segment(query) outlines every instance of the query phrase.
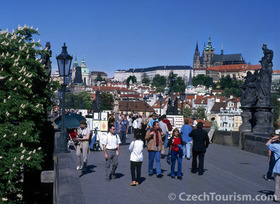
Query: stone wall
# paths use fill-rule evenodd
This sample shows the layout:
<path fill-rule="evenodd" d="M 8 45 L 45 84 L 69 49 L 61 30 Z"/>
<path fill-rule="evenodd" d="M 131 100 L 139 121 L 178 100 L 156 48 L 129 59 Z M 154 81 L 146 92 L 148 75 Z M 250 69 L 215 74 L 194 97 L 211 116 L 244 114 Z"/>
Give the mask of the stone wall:
<path fill-rule="evenodd" d="M 215 131 L 213 139 L 213 143 L 216 144 L 228 146 L 233 146 L 238 147 L 243 150 L 257 154 L 266 156 L 268 153 L 267 147 L 265 145 L 269 138 L 265 135 L 257 135 L 250 132 L 251 133 L 244 133 L 240 134 L 240 132 L 236 131 Z M 208 132 L 210 130 L 204 129 Z"/>

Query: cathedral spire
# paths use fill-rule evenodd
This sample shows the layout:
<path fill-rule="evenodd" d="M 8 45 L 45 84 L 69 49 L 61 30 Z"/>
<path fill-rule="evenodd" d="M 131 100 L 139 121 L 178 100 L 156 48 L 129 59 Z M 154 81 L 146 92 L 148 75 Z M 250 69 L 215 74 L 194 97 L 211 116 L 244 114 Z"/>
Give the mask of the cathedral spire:
<path fill-rule="evenodd" d="M 206 50 L 213 50 L 213 48 L 211 44 L 211 37 L 209 33 L 209 37 L 207 46 Z"/>
<path fill-rule="evenodd" d="M 196 47 L 195 51 L 199 51 L 198 48 L 198 42 L 196 42 Z"/>
<path fill-rule="evenodd" d="M 78 65 L 77 56 L 75 56 L 75 60 L 73 64 L 73 67 L 77 67 Z"/>

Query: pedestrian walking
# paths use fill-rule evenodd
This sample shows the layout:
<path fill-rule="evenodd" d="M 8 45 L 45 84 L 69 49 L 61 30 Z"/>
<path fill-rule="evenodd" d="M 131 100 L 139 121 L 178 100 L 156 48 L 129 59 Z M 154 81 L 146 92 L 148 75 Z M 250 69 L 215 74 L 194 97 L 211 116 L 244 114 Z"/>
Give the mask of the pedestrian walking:
<path fill-rule="evenodd" d="M 196 173 L 197 171 L 197 157 L 199 158 L 198 171 L 198 175 L 203 175 L 204 167 L 204 157 L 209 144 L 209 140 L 208 135 L 206 131 L 201 128 L 203 128 L 203 124 L 202 122 L 198 122 L 196 129 L 192 130 L 190 134 L 188 135 L 193 138 L 192 156 L 193 156 L 192 161 L 192 167 L 191 171 L 192 173 Z"/>
<path fill-rule="evenodd" d="M 124 145 L 126 144 L 126 135 L 128 134 L 129 128 L 129 124 L 128 120 L 127 120 L 125 115 L 123 115 L 122 114 L 121 119 L 119 122 L 120 125 L 119 130 L 119 135 L 123 146 Z"/>
<path fill-rule="evenodd" d="M 89 147 L 90 131 L 88 127 L 87 129 L 87 124 L 85 120 L 81 120 L 83 121 L 80 121 L 80 127 L 78 130 L 77 136 L 76 140 L 78 141 L 76 150 L 77 162 L 77 170 L 81 170 L 85 171 L 87 166 L 87 156 L 89 152 Z M 81 164 L 81 155 L 83 155 L 83 164 Z"/>
<path fill-rule="evenodd" d="M 189 120 L 185 118 L 184 120 L 184 124 L 181 128 L 182 140 L 183 153 L 183 157 L 181 158 L 188 158 L 186 159 L 190 160 L 190 155 L 191 157 L 190 153 L 191 151 L 192 139 L 189 135 L 190 133 L 193 129 L 189 124 Z"/>
<path fill-rule="evenodd" d="M 112 180 L 116 178 L 115 173 L 116 170 L 118 165 L 118 157 L 120 153 L 120 149 L 119 145 L 121 142 L 119 137 L 116 133 L 115 135 L 115 127 L 113 126 L 110 127 L 112 128 L 108 131 L 110 132 L 102 138 L 102 143 L 104 152 L 105 160 L 105 180 L 108 181 L 110 180 L 110 175 Z M 111 173 L 109 173 L 111 162 L 112 164 L 112 168 Z"/>
<path fill-rule="evenodd" d="M 159 122 L 158 121 L 154 121 L 154 123 L 152 127 L 147 131 L 145 139 L 147 140 L 147 148 L 149 155 L 149 167 L 148 165 L 149 176 L 152 176 L 153 174 L 153 164 L 155 159 L 156 167 L 156 174 L 158 178 L 160 178 L 164 175 L 162 175 L 161 167 L 161 163 L 160 159 L 161 155 L 161 151 L 163 143 L 162 136 L 163 138 L 164 134 L 160 128 L 159 126 Z"/>
<path fill-rule="evenodd" d="M 275 159 L 274 152 L 270 150 L 268 150 L 268 159 L 269 167 L 267 173 L 264 177 L 267 181 L 271 181 L 273 179 L 272 172 L 273 174 L 273 169 L 275 165 L 275 161 L 276 163 Z M 272 139 L 275 135 L 273 132 L 270 136 L 270 139 Z M 276 141 L 272 141 L 272 143 L 279 143 L 279 142 L 277 139 Z"/>
<path fill-rule="evenodd" d="M 174 172 L 176 160 L 177 160 L 178 165 L 177 178 L 180 180 L 182 180 L 182 157 L 183 153 L 182 146 L 182 138 L 180 137 L 179 130 L 176 128 L 175 128 L 172 133 L 172 136 L 169 141 L 169 146 L 171 146 L 171 178 L 175 178 L 175 170 Z"/>
<path fill-rule="evenodd" d="M 152 116 L 149 121 L 148 124 L 147 130 L 149 130 L 153 125 L 155 121 L 159 122 L 157 118 L 157 114 L 155 113 L 153 113 Z"/>
<path fill-rule="evenodd" d="M 135 132 L 135 136 L 136 140 L 132 142 L 131 143 L 129 147 L 130 155 L 130 165 L 132 181 L 131 186 L 139 185 L 141 176 L 141 168 L 143 160 L 143 142 L 141 139 L 141 132 Z M 135 173 L 136 171 L 136 175 L 135 177 Z"/>
<path fill-rule="evenodd" d="M 162 131 L 164 132 L 165 136 L 163 138 L 164 144 L 163 142 L 161 153 L 161 157 L 162 159 L 165 158 L 165 142 L 168 138 L 168 128 L 166 124 L 166 123 L 163 122 L 163 117 L 161 117 L 163 116 L 159 117 L 159 125 Z"/>
<path fill-rule="evenodd" d="M 211 120 L 211 125 L 210 130 L 208 134 L 210 144 L 211 143 L 212 143 L 213 136 L 216 130 L 218 130 L 218 125 L 216 121 L 215 122 L 215 117 L 212 117 Z"/>
<path fill-rule="evenodd" d="M 275 201 L 280 202 L 280 161 L 279 163 L 280 155 L 280 149 L 279 136 L 277 135 L 267 141 L 266 145 L 270 151 L 274 152 L 275 162 L 274 168 L 273 169 L 275 184 L 275 194 L 274 192 L 275 198 L 274 196 Z"/>

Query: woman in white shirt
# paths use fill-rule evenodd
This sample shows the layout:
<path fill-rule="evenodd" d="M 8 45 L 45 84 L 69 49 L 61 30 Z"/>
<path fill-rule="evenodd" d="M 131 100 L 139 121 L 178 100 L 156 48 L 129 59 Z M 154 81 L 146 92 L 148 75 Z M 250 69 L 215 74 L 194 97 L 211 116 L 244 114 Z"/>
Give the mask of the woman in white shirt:
<path fill-rule="evenodd" d="M 77 170 L 81 170 L 82 168 L 85 172 L 87 165 L 87 155 L 89 151 L 89 144 L 90 132 L 88 128 L 87 129 L 87 124 L 85 120 L 81 120 L 83 121 L 80 121 L 80 127 L 78 131 L 78 134 L 77 139 L 79 142 L 77 146 L 76 152 L 77 160 Z M 81 154 L 83 154 L 83 166 L 81 163 Z"/>
<path fill-rule="evenodd" d="M 141 174 L 141 169 L 143 158 L 143 142 L 141 139 L 141 134 L 140 132 L 136 132 L 135 135 L 136 140 L 132 142 L 131 143 L 129 147 L 130 155 L 130 165 L 132 181 L 131 186 L 139 185 Z M 135 170 L 136 172 L 137 177 L 135 177 Z"/>

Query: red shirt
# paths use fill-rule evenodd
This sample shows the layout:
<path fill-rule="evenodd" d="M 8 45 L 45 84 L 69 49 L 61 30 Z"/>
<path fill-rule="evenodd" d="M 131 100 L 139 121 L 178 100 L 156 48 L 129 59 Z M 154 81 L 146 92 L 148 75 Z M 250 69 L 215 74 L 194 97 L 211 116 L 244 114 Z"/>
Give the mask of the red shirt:
<path fill-rule="evenodd" d="M 180 145 L 181 143 L 181 138 L 177 137 L 176 139 L 174 136 L 174 141 L 172 145 L 171 150 L 178 152 L 179 149 L 180 148 L 175 145 Z"/>

